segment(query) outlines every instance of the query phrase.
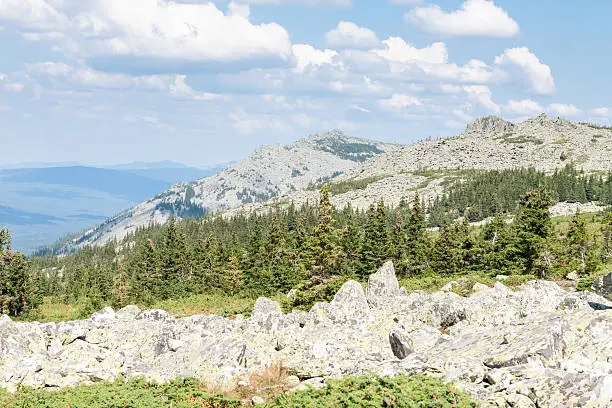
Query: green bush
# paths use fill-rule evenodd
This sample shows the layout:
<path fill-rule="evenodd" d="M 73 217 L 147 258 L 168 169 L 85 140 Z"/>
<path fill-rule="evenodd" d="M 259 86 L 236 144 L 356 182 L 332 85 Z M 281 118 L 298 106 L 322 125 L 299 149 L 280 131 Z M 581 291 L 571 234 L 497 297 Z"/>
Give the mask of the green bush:
<path fill-rule="evenodd" d="M 399 375 L 395 377 L 350 377 L 339 380 L 328 381 L 328 387 L 295 392 L 277 397 L 270 405 L 274 407 L 295 408 L 371 407 L 402 407 L 406 408 L 419 407 L 473 407 L 477 406 L 468 396 L 456 390 L 452 384 L 447 384 L 438 379 L 422 376 L 411 376 Z"/>
<path fill-rule="evenodd" d="M 242 402 L 237 399 L 209 395 L 196 379 L 184 379 L 162 384 L 148 383 L 143 380 L 134 380 L 126 383 L 119 381 L 112 383 L 90 386 L 81 386 L 74 388 L 67 388 L 60 391 L 33 390 L 24 388 L 12 396 L 0 389 L 0 406 L 5 408 L 134 408 L 233 408 L 242 406 Z"/>

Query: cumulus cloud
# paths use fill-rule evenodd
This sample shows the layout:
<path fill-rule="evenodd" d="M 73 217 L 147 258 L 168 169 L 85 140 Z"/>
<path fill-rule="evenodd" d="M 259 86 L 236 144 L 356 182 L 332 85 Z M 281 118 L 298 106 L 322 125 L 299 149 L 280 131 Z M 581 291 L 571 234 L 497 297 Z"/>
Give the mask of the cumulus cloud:
<path fill-rule="evenodd" d="M 395 109 L 403 109 L 412 106 L 420 106 L 424 103 L 417 97 L 412 95 L 406 94 L 393 94 L 391 98 L 379 101 L 380 105 L 386 108 Z"/>
<path fill-rule="evenodd" d="M 292 48 L 294 63 L 294 68 L 295 72 L 303 73 L 310 67 L 318 67 L 325 64 L 333 64 L 333 60 L 339 54 L 334 50 L 327 49 L 325 50 L 319 50 L 308 44 L 295 44 Z"/>
<path fill-rule="evenodd" d="M 131 76 L 123 74 L 106 73 L 89 68 L 76 68 L 64 63 L 50 62 L 27 64 L 26 67 L 28 75 L 36 80 L 41 81 L 47 86 L 60 87 L 76 87 L 90 89 L 129 89 L 167 92 L 173 97 L 197 100 L 209 100 L 219 98 L 216 94 L 197 91 L 186 84 L 186 75 L 165 75 Z"/>
<path fill-rule="evenodd" d="M 569 117 L 578 115 L 583 112 L 578 108 L 572 104 L 566 104 L 554 103 L 549 105 L 548 110 L 561 116 L 565 116 Z"/>
<path fill-rule="evenodd" d="M 506 49 L 503 54 L 495 58 L 495 64 L 502 66 L 509 66 L 519 69 L 522 74 L 526 75 L 528 81 L 531 88 L 538 94 L 550 94 L 555 92 L 555 82 L 550 67 L 539 60 L 538 57 L 525 47 Z"/>
<path fill-rule="evenodd" d="M 463 89 L 468 95 L 469 99 L 477 103 L 488 111 L 498 114 L 500 113 L 500 108 L 492 99 L 492 95 L 491 91 L 488 86 L 480 85 L 472 85 L 470 86 L 464 86 Z"/>
<path fill-rule="evenodd" d="M 337 48 L 351 48 L 356 49 L 371 48 L 377 46 L 380 42 L 375 32 L 367 28 L 361 27 L 352 22 L 340 21 L 337 26 L 337 27 L 325 34 L 325 40 L 329 46 Z"/>
<path fill-rule="evenodd" d="M 514 115 L 523 116 L 534 116 L 541 113 L 545 110 L 539 103 L 530 99 L 523 100 L 509 100 L 507 104 L 504 108 L 504 111 Z"/>
<path fill-rule="evenodd" d="M 236 0 L 236 3 L 249 4 L 265 5 L 284 4 L 291 4 L 302 5 L 312 7 L 343 7 L 341 8 L 351 7 L 353 4 L 353 0 Z"/>
<path fill-rule="evenodd" d="M 446 63 L 448 59 L 448 53 L 446 45 L 440 41 L 431 45 L 420 49 L 415 47 L 409 43 L 405 42 L 402 38 L 396 37 L 391 37 L 383 42 L 386 48 L 372 50 L 373 53 L 390 61 L 404 63 L 417 61 L 438 64 Z"/>
<path fill-rule="evenodd" d="M 103 58 L 120 57 L 145 58 L 150 65 L 152 61 L 227 62 L 262 59 L 288 60 L 291 54 L 291 45 L 288 32 L 281 26 L 275 23 L 265 24 L 250 23 L 248 6 L 230 5 L 226 14 L 211 3 L 180 3 L 167 0 L 85 0 L 80 7 L 75 0 L 0 0 L 0 20 L 25 29 L 47 30 L 46 35 L 29 35 L 32 40 L 53 40 L 63 52 L 89 58 Z"/>
<path fill-rule="evenodd" d="M 604 117 L 610 116 L 612 114 L 612 110 L 609 108 L 605 107 L 602 107 L 594 109 L 591 111 L 593 115 Z"/>
<path fill-rule="evenodd" d="M 437 34 L 448 36 L 479 36 L 502 37 L 511 37 L 517 35 L 520 30 L 519 25 L 501 8 L 495 5 L 493 1 L 487 0 L 466 0 L 460 9 L 450 12 L 446 12 L 436 5 L 431 5 L 414 9 L 406 14 L 405 19 L 426 31 Z"/>

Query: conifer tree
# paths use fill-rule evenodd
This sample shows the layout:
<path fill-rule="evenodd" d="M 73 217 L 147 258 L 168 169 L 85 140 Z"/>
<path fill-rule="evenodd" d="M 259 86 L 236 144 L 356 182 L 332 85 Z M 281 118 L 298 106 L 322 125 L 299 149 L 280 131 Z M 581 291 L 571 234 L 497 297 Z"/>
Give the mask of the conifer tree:
<path fill-rule="evenodd" d="M 16 316 L 35 307 L 41 300 L 35 296 L 30 276 L 28 272 L 25 255 L 11 251 L 11 236 L 7 229 L 0 229 L 0 314 L 8 314 Z"/>
<path fill-rule="evenodd" d="M 580 211 L 577 211 L 570 221 L 570 225 L 566 239 L 567 243 L 568 253 L 570 257 L 570 266 L 576 268 L 580 274 L 589 274 L 596 271 L 598 265 L 598 261 L 593 239 L 589 235 L 586 228 L 585 219 L 581 216 Z"/>
<path fill-rule="evenodd" d="M 185 279 L 186 265 L 186 247 L 183 234 L 177 228 L 174 218 L 172 217 L 164 229 L 159 256 L 163 284 L 162 293 L 162 297 L 166 299 L 180 296 L 185 293 L 186 285 Z"/>
<path fill-rule="evenodd" d="M 551 202 L 548 193 L 541 191 L 530 191 L 526 193 L 521 201 L 518 215 L 514 224 L 514 232 L 517 238 L 516 245 L 516 254 L 520 265 L 528 272 L 532 272 L 537 261 L 541 271 L 549 267 L 552 262 L 548 257 L 541 258 L 544 252 L 546 241 L 550 236 L 551 224 L 551 220 L 549 209 Z"/>
<path fill-rule="evenodd" d="M 405 257 L 406 273 L 413 275 L 422 273 L 427 267 L 430 245 L 426 230 L 427 226 L 425 216 L 425 212 L 417 191 L 413 200 L 412 208 L 410 210 L 408 222 L 406 228 L 406 250 Z"/>
<path fill-rule="evenodd" d="M 320 196 L 320 201 L 318 209 L 318 222 L 311 235 L 307 241 L 305 251 L 306 255 L 305 258 L 311 275 L 315 276 L 328 277 L 337 273 L 339 268 L 339 263 L 342 257 L 341 249 L 337 243 L 337 232 L 334 226 L 333 211 L 333 207 L 330 200 L 328 187 L 326 186 L 321 189 Z"/>

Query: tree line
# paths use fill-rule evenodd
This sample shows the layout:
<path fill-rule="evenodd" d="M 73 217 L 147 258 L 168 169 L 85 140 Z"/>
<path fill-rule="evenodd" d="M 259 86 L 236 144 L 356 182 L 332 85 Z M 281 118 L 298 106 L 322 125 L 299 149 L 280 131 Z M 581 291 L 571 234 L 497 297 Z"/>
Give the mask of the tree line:
<path fill-rule="evenodd" d="M 446 221 L 436 230 L 428 229 L 427 205 L 418 195 L 391 208 L 382 201 L 365 210 L 333 207 L 327 187 L 322 187 L 318 204 L 270 208 L 266 214 L 241 214 L 230 217 L 212 215 L 141 228 L 121 241 L 83 249 L 74 254 L 58 257 L 34 257 L 27 262 L 23 256 L 10 250 L 8 232 L 1 236 L 2 274 L 0 280 L 0 306 L 3 313 L 17 314 L 32 308 L 44 295 L 58 298 L 67 303 L 86 301 L 94 310 L 108 303 L 118 307 L 134 302 L 146 306 L 160 300 L 180 298 L 194 294 L 219 292 L 232 296 L 273 296 L 294 289 L 291 307 L 306 307 L 315 301 L 329 299 L 346 279 L 364 280 L 387 260 L 393 260 L 400 277 L 451 276 L 485 271 L 491 274 L 528 274 L 543 277 L 575 271 L 582 275 L 593 274 L 603 265 L 612 261 L 612 211 L 586 217 L 579 214 L 573 217 L 566 231 L 554 230 L 548 209 L 561 187 L 543 183 L 535 189 L 526 189 L 517 197 L 511 212 L 498 211 L 490 222 L 481 227 L 470 227 L 468 216 Z M 467 181 L 451 188 L 443 200 L 447 203 L 466 189 Z M 514 177 L 533 174 L 531 170 L 515 170 Z M 588 229 L 590 221 L 597 221 L 598 230 Z M 515 187 L 508 187 L 508 197 L 515 193 Z M 498 178 L 500 173 L 491 172 L 490 179 Z M 575 180 L 584 179 L 582 175 L 575 173 Z M 455 204 L 459 209 L 461 197 Z"/>

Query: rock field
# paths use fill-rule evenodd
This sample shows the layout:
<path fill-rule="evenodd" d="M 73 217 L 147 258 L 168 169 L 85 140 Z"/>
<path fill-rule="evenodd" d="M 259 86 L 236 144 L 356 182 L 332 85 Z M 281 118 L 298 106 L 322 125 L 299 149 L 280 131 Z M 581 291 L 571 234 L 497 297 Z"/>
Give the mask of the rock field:
<path fill-rule="evenodd" d="M 303 384 L 321 384 L 326 378 L 363 374 L 419 373 L 447 377 L 487 407 L 612 407 L 612 301 L 592 292 L 570 292 L 551 282 L 534 280 L 513 291 L 498 281 L 493 288 L 478 283 L 467 297 L 444 291 L 430 294 L 419 291 L 409 294 L 398 284 L 392 263 L 388 263 L 370 277 L 365 292 L 361 284 L 350 280 L 339 290 L 332 302 L 316 304 L 310 312 L 299 311 L 283 314 L 278 303 L 264 298 L 258 299 L 251 317 L 230 319 L 217 316 L 195 316 L 178 319 L 161 310 L 142 311 L 132 305 L 115 312 L 108 308 L 94 314 L 89 320 L 57 323 L 17 323 L 4 316 L 0 316 L 0 386 L 13 390 L 20 384 L 50 389 L 83 383 L 87 384 L 112 379 L 119 375 L 164 381 L 176 377 L 194 376 L 218 385 L 232 387 L 266 364 L 282 362 Z M 612 292 L 612 275 L 596 281 L 596 289 L 608 297 Z"/>

